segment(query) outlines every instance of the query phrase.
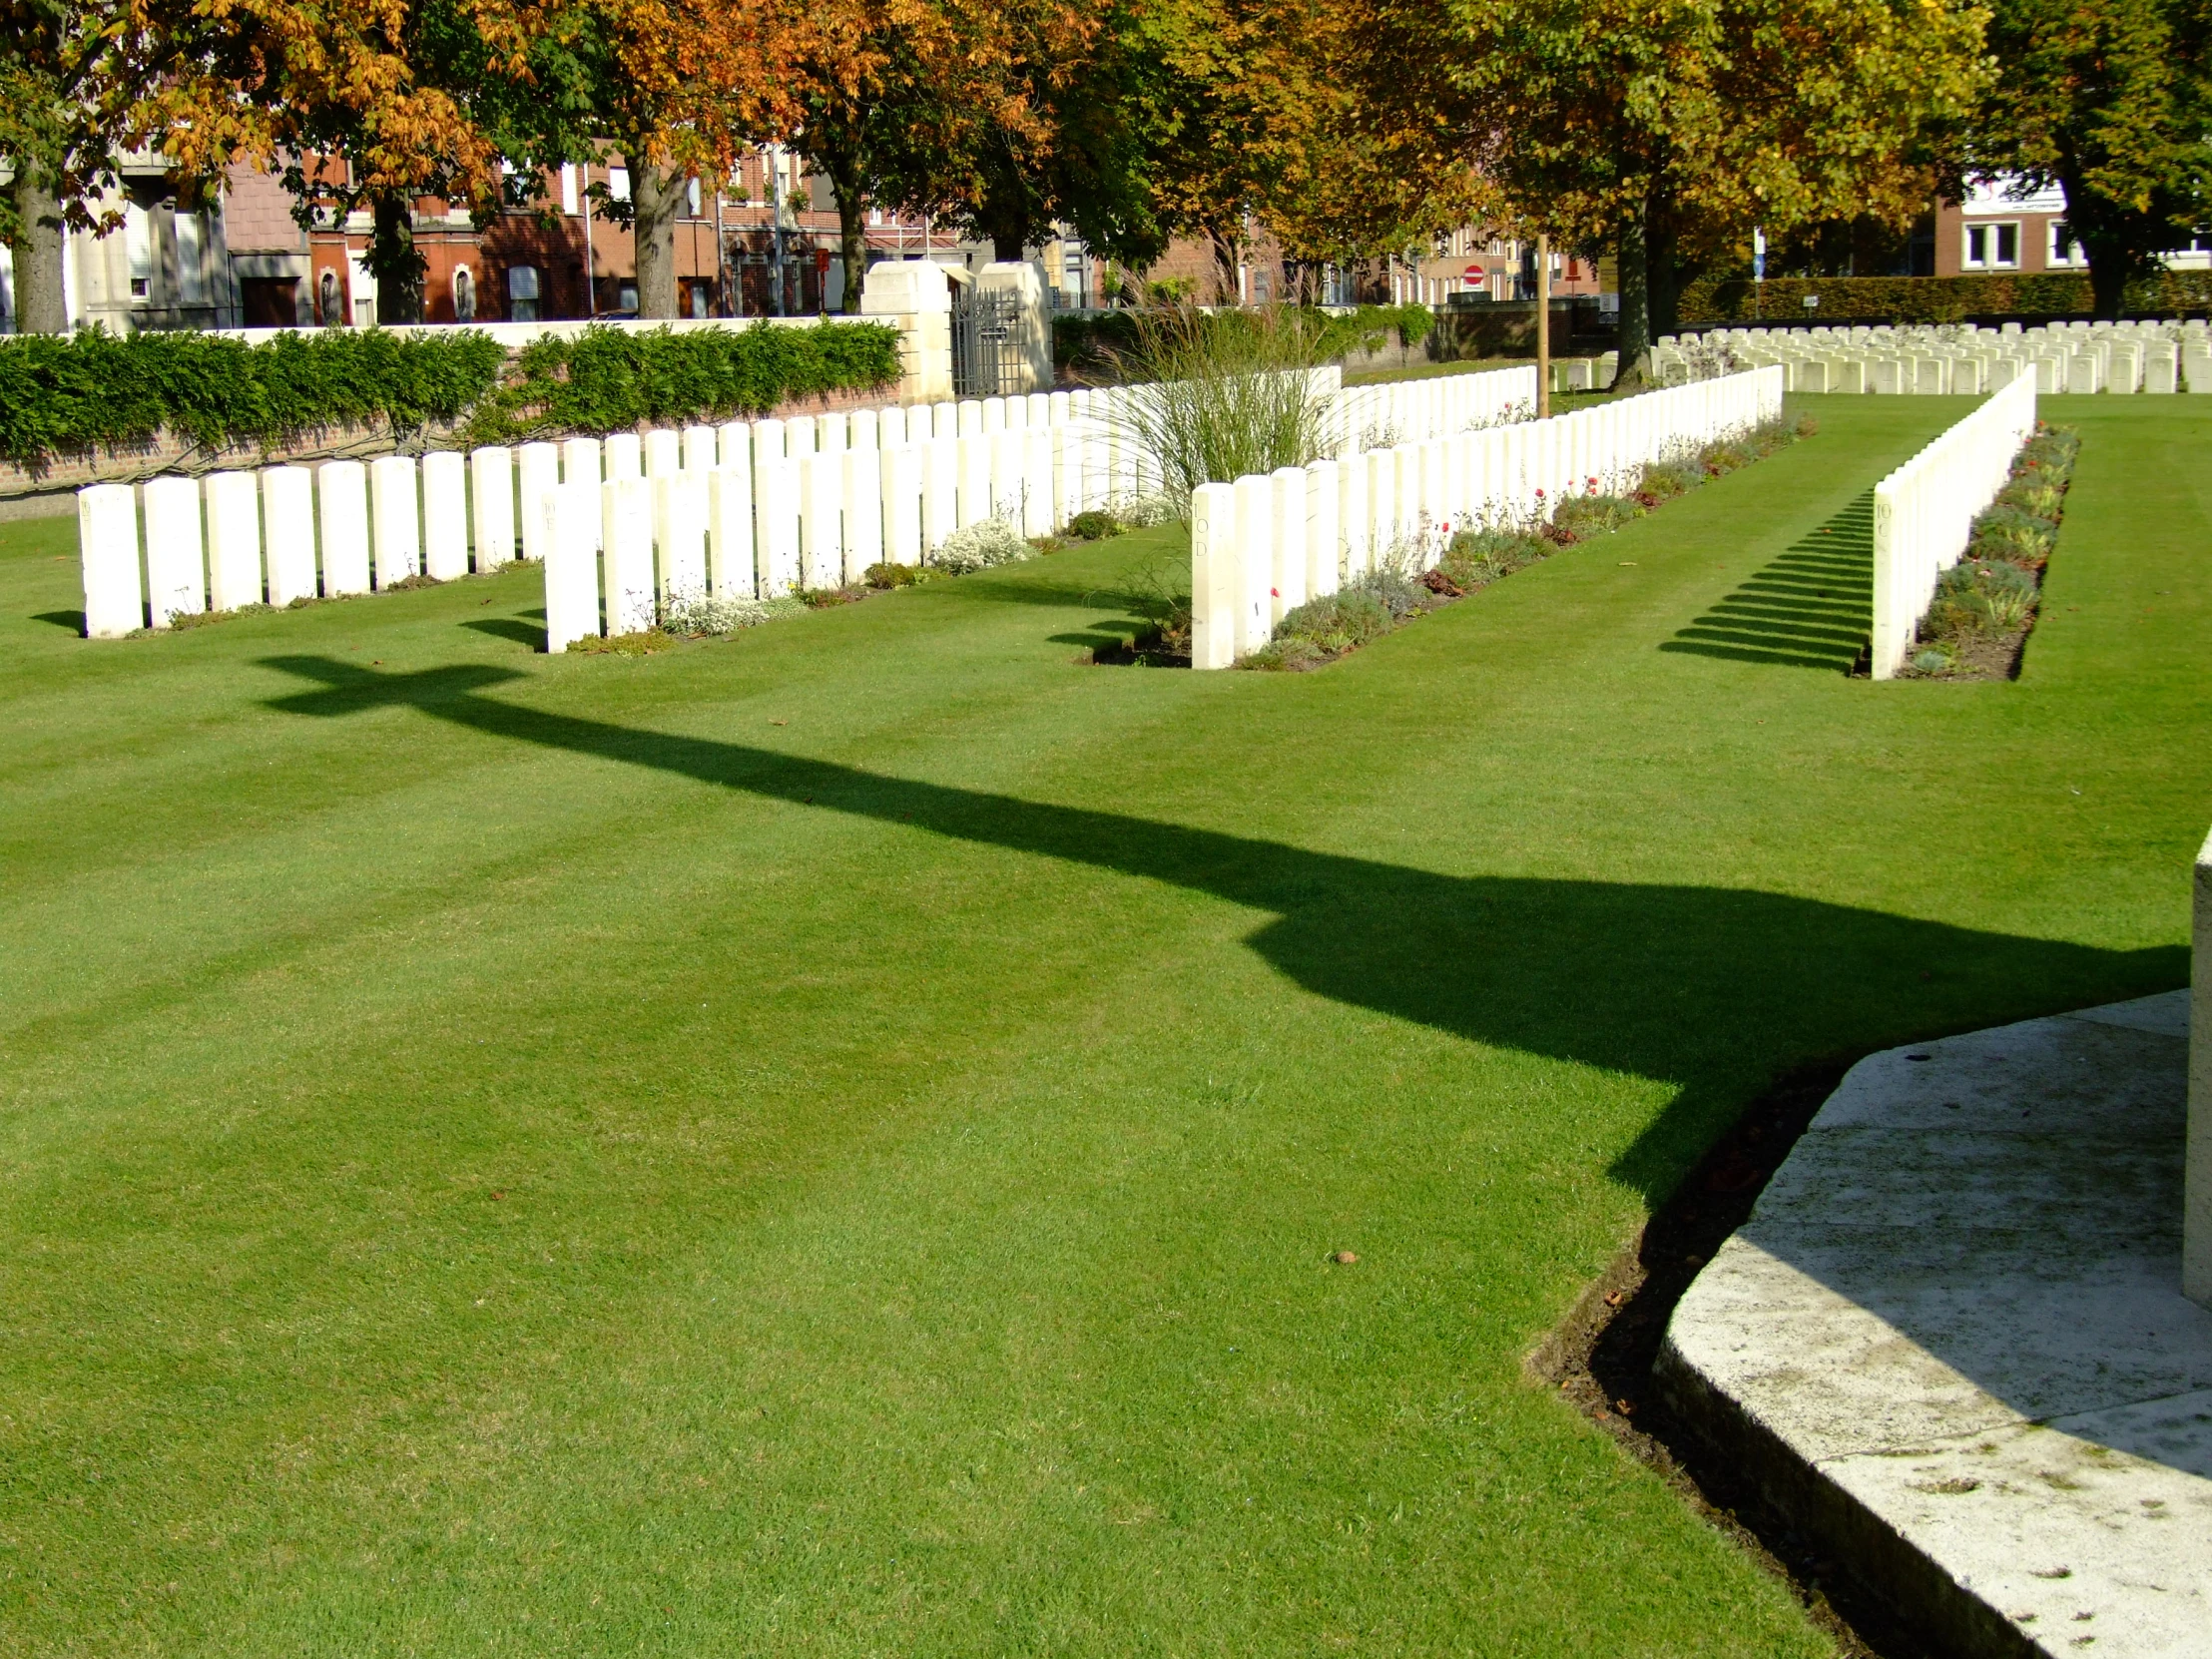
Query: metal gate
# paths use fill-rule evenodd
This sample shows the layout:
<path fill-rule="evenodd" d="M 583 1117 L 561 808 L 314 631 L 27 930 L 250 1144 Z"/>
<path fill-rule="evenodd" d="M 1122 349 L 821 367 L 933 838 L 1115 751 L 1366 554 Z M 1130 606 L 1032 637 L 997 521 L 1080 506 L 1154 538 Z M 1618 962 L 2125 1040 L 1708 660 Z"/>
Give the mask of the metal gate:
<path fill-rule="evenodd" d="M 1019 297 L 1011 291 L 962 288 L 954 294 L 952 310 L 952 362 L 955 396 L 965 399 L 1003 395 L 1010 387 L 1020 384 Z"/>

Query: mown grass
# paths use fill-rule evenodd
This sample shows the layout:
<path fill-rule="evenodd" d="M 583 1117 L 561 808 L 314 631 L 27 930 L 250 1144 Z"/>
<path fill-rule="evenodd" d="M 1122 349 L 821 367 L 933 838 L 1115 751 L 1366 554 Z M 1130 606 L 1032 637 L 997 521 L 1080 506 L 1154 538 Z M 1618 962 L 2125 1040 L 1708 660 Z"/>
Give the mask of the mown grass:
<path fill-rule="evenodd" d="M 1797 1062 L 2180 984 L 2189 857 L 2212 811 L 2203 449 L 2212 421 L 2184 399 L 2083 399 L 2060 412 L 2086 440 L 2020 681 L 1889 684 L 1659 648 L 1964 409 L 1963 401 L 1815 399 L 1823 434 L 1308 676 L 1202 675 L 1076 667 L 1068 644 L 1134 625 L 1113 594 L 1167 532 L 1120 539 L 639 657 L 540 657 L 534 571 L 125 643 L 78 641 L 68 525 L 0 529 L 0 1651 L 24 1654 L 1805 1654 L 1825 1648 L 1790 1596 L 1522 1372 L 1522 1357 L 1742 1102 Z"/>

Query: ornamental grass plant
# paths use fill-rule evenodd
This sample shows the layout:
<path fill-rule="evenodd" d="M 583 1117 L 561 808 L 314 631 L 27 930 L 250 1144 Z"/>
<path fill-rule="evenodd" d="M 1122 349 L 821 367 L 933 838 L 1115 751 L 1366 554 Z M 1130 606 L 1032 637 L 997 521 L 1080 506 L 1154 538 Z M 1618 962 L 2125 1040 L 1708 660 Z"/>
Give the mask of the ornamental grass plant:
<path fill-rule="evenodd" d="M 1308 464 L 1326 454 L 1329 398 L 1315 386 L 1312 371 L 1327 360 L 1322 330 L 1304 312 L 1283 307 L 1219 317 L 1188 306 L 1138 314 L 1136 344 L 1116 359 L 1131 387 L 1119 420 L 1124 437 L 1155 460 L 1163 492 L 1176 514 L 1184 514 L 1197 486 Z"/>

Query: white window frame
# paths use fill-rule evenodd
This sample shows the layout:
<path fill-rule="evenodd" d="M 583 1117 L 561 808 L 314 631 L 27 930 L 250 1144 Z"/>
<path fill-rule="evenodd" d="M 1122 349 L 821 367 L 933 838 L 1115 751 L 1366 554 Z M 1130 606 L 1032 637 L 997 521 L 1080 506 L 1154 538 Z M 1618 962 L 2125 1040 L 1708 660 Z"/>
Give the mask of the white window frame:
<path fill-rule="evenodd" d="M 457 322 L 473 322 L 479 302 L 475 275 L 469 265 L 462 263 L 454 267 L 451 277 L 451 286 Z M 468 283 L 469 299 L 465 315 L 461 300 L 461 291 L 464 280 Z"/>
<path fill-rule="evenodd" d="M 2020 223 L 2016 221 L 1973 220 L 1965 224 L 1962 237 L 1961 270 L 1970 272 L 2013 271 L 2020 269 Z M 2008 260 L 1998 257 L 1997 248 L 2004 231 L 2010 231 L 2012 239 L 2012 257 Z M 1984 237 L 1985 259 L 1974 258 L 1976 237 Z"/>

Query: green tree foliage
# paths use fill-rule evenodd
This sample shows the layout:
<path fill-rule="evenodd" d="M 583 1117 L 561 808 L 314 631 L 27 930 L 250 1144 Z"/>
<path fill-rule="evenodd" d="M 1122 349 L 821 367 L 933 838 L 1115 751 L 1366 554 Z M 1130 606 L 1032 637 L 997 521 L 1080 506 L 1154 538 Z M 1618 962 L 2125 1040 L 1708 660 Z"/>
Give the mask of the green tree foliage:
<path fill-rule="evenodd" d="M 2184 245 L 2212 211 L 2212 9 L 2202 0 L 1993 0 L 1988 42 L 2000 67 L 1975 124 L 1971 152 L 1976 167 L 2022 175 L 2035 185 L 2059 184 L 2066 193 L 2069 227 L 2088 257 L 2097 316 L 2118 317 L 2127 285 L 2157 266 L 2160 252 Z"/>
<path fill-rule="evenodd" d="M 1680 283 L 1717 253 L 1740 244 L 1756 224 L 1775 230 L 1855 214 L 1908 218 L 1934 191 L 1946 141 L 1969 112 L 1987 69 L 1980 50 L 1984 11 L 1968 0 L 1453 0 L 1441 11 L 1418 0 L 1369 0 L 1373 17 L 1342 32 L 1344 74 L 1359 78 L 1371 127 L 1413 129 L 1426 120 L 1457 166 L 1470 166 L 1498 191 L 1509 219 L 1573 245 L 1610 249 L 1621 271 L 1623 374 L 1633 374 L 1653 328 L 1669 329 Z"/>

